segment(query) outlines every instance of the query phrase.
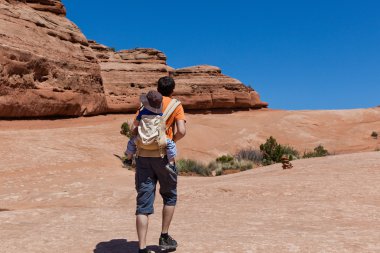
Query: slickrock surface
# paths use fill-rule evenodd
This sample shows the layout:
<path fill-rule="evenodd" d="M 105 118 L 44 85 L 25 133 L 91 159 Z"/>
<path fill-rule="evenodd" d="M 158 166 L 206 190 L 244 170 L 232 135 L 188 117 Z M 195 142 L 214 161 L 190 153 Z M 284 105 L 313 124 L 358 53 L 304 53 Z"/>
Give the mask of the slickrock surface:
<path fill-rule="evenodd" d="M 180 99 L 186 109 L 196 109 L 200 110 L 215 109 L 227 109 L 260 108 L 267 107 L 267 103 L 261 101 L 257 92 L 241 83 L 240 81 L 222 74 L 220 68 L 206 65 L 184 68 L 175 70 L 166 64 L 166 57 L 163 52 L 154 49 L 144 48 L 140 48 L 115 52 L 109 47 L 99 44 L 94 41 L 90 41 L 90 45 L 95 52 L 97 57 L 100 62 L 105 91 L 110 112 L 128 112 L 135 111 L 139 104 L 138 98 L 141 93 L 146 92 L 151 89 L 156 89 L 158 79 L 163 76 L 172 75 L 176 82 L 175 96 Z"/>
<path fill-rule="evenodd" d="M 260 144 L 264 143 L 267 138 L 273 136 L 280 144 L 287 144 L 296 148 L 302 156 L 304 151 L 311 151 L 317 146 L 321 144 L 331 153 L 335 154 L 368 151 L 380 149 L 380 139 L 374 139 L 370 136 L 373 131 L 380 132 L 380 108 L 370 108 L 368 109 L 339 110 L 291 111 L 274 111 L 265 109 L 256 111 L 239 112 L 230 114 L 198 115 L 189 115 L 188 122 L 190 138 L 185 138 L 180 144 L 180 154 L 200 160 L 209 161 L 218 156 L 228 153 L 234 154 L 237 150 L 250 147 L 258 149 Z M 202 143 L 198 148 L 193 145 Z"/>
<path fill-rule="evenodd" d="M 293 161 L 294 168 L 283 171 L 280 164 L 231 175 L 211 178 L 179 177 L 179 202 L 170 232 L 179 242 L 178 252 L 232 252 L 338 252 L 380 252 L 380 246 L 380 152 L 367 152 Z M 123 169 L 113 154 L 120 154 L 126 143 L 126 138 L 117 133 L 126 116 L 119 115 L 47 121 L 0 121 L 0 224 L 1 252 L 12 253 L 86 253 L 108 253 L 135 252 L 137 248 L 134 220 L 135 196 L 133 172 Z M 378 115 L 380 108 L 374 109 L 326 112 L 322 111 L 303 112 L 267 111 L 239 112 L 231 115 L 232 120 L 223 115 L 188 115 L 188 135 L 179 145 L 182 155 L 197 159 L 202 152 L 207 153 L 210 147 L 220 151 L 229 144 L 234 145 L 239 141 L 252 143 L 273 131 L 280 140 L 294 140 L 298 147 L 320 143 L 330 147 L 347 147 L 351 151 L 375 148 L 380 142 L 369 137 L 373 130 L 379 131 Z M 156 212 L 151 218 L 147 241 L 156 252 L 160 229 L 161 201 L 157 193 Z M 233 121 L 236 128 L 231 129 Z"/>
<path fill-rule="evenodd" d="M 10 1 L 0 0 L 0 117 L 68 116 L 92 115 L 106 112 L 106 102 L 103 90 L 100 68 L 93 52 L 89 46 L 86 38 L 75 25 L 65 17 L 65 9 L 61 2 L 56 0 L 42 0 Z"/>

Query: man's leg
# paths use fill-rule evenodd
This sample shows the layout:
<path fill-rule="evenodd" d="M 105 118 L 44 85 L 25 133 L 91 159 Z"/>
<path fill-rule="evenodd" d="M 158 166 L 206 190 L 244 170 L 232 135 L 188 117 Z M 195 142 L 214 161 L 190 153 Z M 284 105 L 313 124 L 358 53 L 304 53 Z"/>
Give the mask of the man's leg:
<path fill-rule="evenodd" d="M 146 248 L 146 238 L 148 229 L 149 217 L 148 215 L 140 214 L 141 215 L 136 215 L 136 228 L 138 236 L 139 244 L 139 248 L 142 249 Z"/>
<path fill-rule="evenodd" d="M 175 208 L 175 206 L 171 206 L 165 205 L 163 206 L 162 219 L 162 234 L 167 234 L 169 229 L 172 218 L 174 214 Z"/>
<path fill-rule="evenodd" d="M 139 249 L 146 249 L 146 238 L 148 229 L 149 215 L 154 212 L 153 205 L 155 196 L 156 184 L 157 180 L 153 170 L 152 170 L 150 165 L 151 161 L 150 158 L 139 157 L 136 161 L 136 169 L 135 180 L 137 193 L 136 204 L 136 228 L 139 241 Z"/>
<path fill-rule="evenodd" d="M 174 212 L 177 199 L 177 173 L 171 173 L 164 168 L 168 162 L 167 157 L 164 158 L 157 158 L 153 164 L 154 164 L 153 168 L 157 176 L 158 180 L 160 184 L 160 193 L 163 199 L 163 203 L 164 205 L 163 209 L 162 224 L 162 232 L 159 240 L 159 244 L 161 248 L 168 250 L 176 249 L 178 243 L 167 233 L 169 229 L 171 221 L 173 217 Z"/>

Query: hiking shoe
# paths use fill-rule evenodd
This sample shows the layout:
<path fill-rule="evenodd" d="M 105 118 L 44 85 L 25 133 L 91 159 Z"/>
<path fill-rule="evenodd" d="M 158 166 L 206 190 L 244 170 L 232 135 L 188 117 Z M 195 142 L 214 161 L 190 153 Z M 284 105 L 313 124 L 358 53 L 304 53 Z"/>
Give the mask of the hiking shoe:
<path fill-rule="evenodd" d="M 176 164 L 171 164 L 169 163 L 164 167 L 172 174 L 179 174 L 177 173 L 177 169 L 175 165 Z"/>
<path fill-rule="evenodd" d="M 139 249 L 139 253 L 154 253 L 156 252 L 146 249 L 142 249 L 144 250 Z"/>
<path fill-rule="evenodd" d="M 168 235 L 165 237 L 161 236 L 159 239 L 159 246 L 164 250 L 174 250 L 176 249 L 178 245 L 176 241 L 169 235 Z"/>
<path fill-rule="evenodd" d="M 140 250 L 142 249 L 139 249 L 139 253 L 156 253 L 153 251 L 149 250 L 145 248 L 146 249 Z"/>

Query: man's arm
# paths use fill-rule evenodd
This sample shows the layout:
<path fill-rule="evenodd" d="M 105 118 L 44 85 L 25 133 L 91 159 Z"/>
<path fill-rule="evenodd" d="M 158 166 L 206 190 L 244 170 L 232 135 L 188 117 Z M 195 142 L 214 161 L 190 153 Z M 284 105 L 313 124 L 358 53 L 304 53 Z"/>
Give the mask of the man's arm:
<path fill-rule="evenodd" d="M 173 141 L 176 142 L 183 138 L 186 134 L 186 129 L 185 120 L 177 120 L 176 123 L 176 130 L 177 130 L 175 134 L 174 133 Z"/>

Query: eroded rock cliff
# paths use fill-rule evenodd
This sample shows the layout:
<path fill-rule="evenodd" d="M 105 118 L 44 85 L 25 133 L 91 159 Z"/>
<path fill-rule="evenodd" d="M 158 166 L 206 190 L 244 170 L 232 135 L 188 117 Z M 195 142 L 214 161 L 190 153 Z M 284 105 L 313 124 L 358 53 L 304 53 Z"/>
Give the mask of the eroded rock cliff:
<path fill-rule="evenodd" d="M 21 1 L 9 0 L 0 0 L 0 117 L 33 117 L 56 116 L 71 116 L 92 115 L 106 112 L 107 108 L 102 83 L 100 68 L 95 55 L 89 46 L 87 40 L 75 24 L 68 20 L 65 16 L 66 11 L 62 3 L 56 0 L 25 0 Z"/>
<path fill-rule="evenodd" d="M 186 108 L 191 109 L 231 109 L 254 108 L 260 108 L 267 107 L 267 103 L 261 101 L 258 93 L 251 88 L 244 85 L 238 80 L 225 75 L 221 73 L 221 69 L 214 66 L 203 65 L 178 69 L 173 72 L 176 82 L 176 96 L 179 98 Z"/>
<path fill-rule="evenodd" d="M 178 69 L 174 69 L 167 65 L 165 53 L 151 48 L 139 48 L 128 50 L 115 51 L 108 47 L 86 39 L 77 26 L 65 17 L 66 11 L 60 0 L 0 0 L 0 118 L 97 115 L 103 113 L 117 113 L 134 112 L 139 105 L 139 95 L 151 89 L 156 89 L 157 81 L 162 76 L 173 75 L 177 84 L 174 96 L 181 100 L 186 109 L 233 109 L 266 107 L 267 103 L 261 101 L 257 92 L 235 79 L 222 74 L 218 67 L 204 65 Z"/>
<path fill-rule="evenodd" d="M 142 49 L 122 50 L 118 52 L 114 52 L 111 48 L 99 44 L 94 41 L 89 41 L 91 47 L 95 52 L 100 64 L 106 98 L 109 112 L 129 112 L 136 111 L 139 105 L 139 96 L 142 92 L 146 92 L 156 86 L 158 78 L 167 75 L 173 69 L 166 65 L 166 57 L 161 51 L 146 48 Z"/>
<path fill-rule="evenodd" d="M 151 89 L 156 89 L 158 79 L 163 76 L 172 75 L 176 82 L 176 87 L 174 96 L 180 99 L 186 109 L 194 109 L 198 110 L 213 109 L 227 109 L 260 108 L 265 107 L 269 104 L 261 101 L 257 92 L 243 84 L 238 80 L 222 74 L 220 68 L 217 67 L 204 65 L 178 69 L 174 69 L 166 64 L 166 57 L 164 53 L 155 49 L 145 48 L 138 48 L 130 50 L 123 50 L 116 52 L 112 49 L 106 46 L 99 44 L 94 41 L 90 41 L 90 46 L 96 53 L 97 58 L 100 62 L 105 91 L 110 112 L 128 112 L 135 111 L 139 104 L 138 96 L 143 92 L 146 92 Z"/>

